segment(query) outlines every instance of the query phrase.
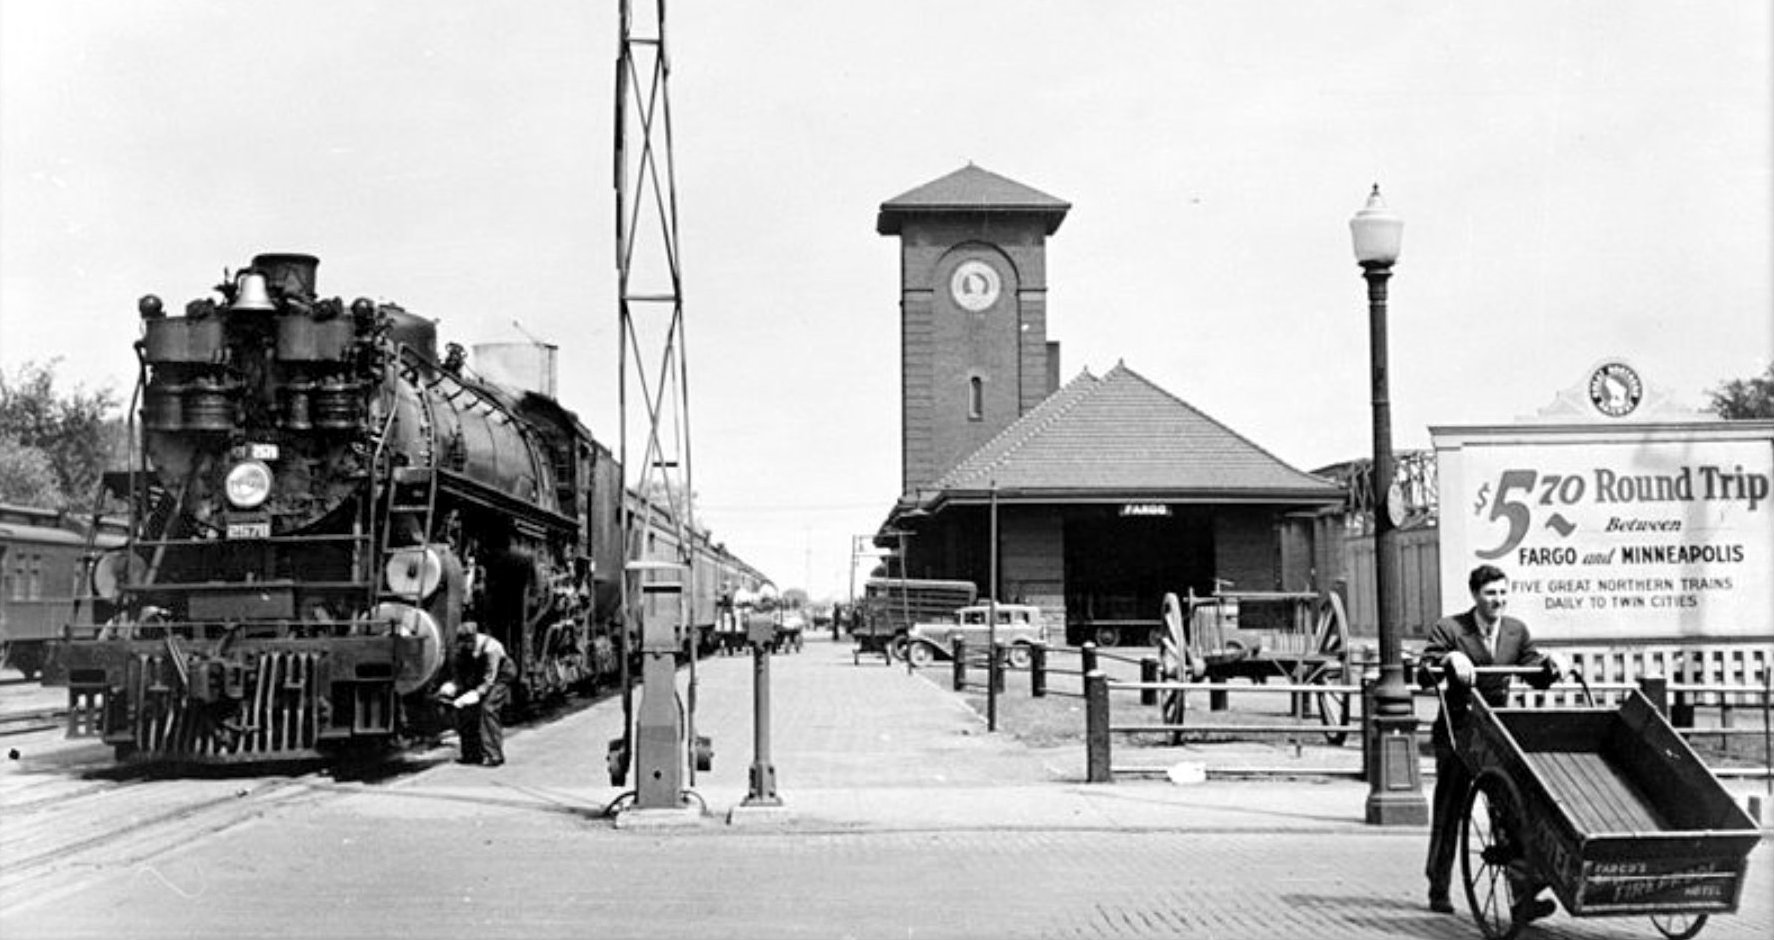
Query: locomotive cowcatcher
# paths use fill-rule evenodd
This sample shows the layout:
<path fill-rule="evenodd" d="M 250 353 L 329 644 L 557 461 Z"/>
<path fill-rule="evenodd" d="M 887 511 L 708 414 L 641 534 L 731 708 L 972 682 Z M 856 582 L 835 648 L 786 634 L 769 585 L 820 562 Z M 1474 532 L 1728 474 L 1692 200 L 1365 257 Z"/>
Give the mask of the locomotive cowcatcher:
<path fill-rule="evenodd" d="M 393 744 L 439 731 L 443 715 L 431 700 L 459 624 L 470 618 L 502 641 L 519 666 L 517 699 L 536 699 L 616 672 L 623 476 L 614 459 L 546 389 L 519 389 L 476 378 L 453 343 L 440 361 L 434 324 L 391 303 L 318 297 L 316 257 L 299 254 L 263 254 L 177 316 L 152 294 L 141 299 L 140 379 L 129 469 L 107 475 L 108 485 L 129 504 L 129 541 L 95 560 L 91 614 L 53 646 L 46 681 L 70 687 L 70 733 L 100 735 L 121 758 L 205 762 L 277 760 L 327 754 L 353 744 Z"/>

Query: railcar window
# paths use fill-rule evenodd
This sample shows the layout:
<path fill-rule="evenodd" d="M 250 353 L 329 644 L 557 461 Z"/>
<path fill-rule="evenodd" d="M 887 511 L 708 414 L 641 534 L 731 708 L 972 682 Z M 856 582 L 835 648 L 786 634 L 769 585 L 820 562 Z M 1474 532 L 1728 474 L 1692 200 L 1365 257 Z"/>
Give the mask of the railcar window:
<path fill-rule="evenodd" d="M 40 555 L 32 555 L 30 559 L 30 563 L 28 587 L 28 599 L 37 600 L 41 598 L 42 576 Z"/>

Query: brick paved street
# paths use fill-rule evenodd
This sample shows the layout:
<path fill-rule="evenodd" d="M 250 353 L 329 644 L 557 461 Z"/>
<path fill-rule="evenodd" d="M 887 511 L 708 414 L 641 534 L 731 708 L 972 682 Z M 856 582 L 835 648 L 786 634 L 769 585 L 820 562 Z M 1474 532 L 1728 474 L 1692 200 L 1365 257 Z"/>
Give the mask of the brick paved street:
<path fill-rule="evenodd" d="M 59 870 L 0 902 L 7 940 L 29 937 L 501 937 L 820 938 L 1478 937 L 1469 916 L 1432 914 L 1422 906 L 1422 828 L 1376 829 L 1361 823 L 1365 786 L 1352 780 L 1215 780 L 1188 787 L 1150 779 L 1085 786 L 1079 748 L 1035 752 L 994 734 L 955 695 L 926 678 L 875 665 L 852 666 L 847 647 L 816 640 L 801 654 L 775 658 L 776 762 L 786 808 L 780 816 L 724 821 L 745 794 L 750 752 L 750 660 L 720 657 L 701 664 L 701 730 L 716 739 L 716 770 L 697 782 L 710 814 L 684 828 L 615 828 L 599 811 L 618 794 L 603 772 L 604 744 L 620 727 L 614 700 L 512 735 L 506 768 L 456 767 L 440 752 L 390 780 L 352 782 L 306 777 L 241 824 L 137 856 Z M 1765 842 L 1754 854 L 1741 912 L 1709 922 L 1704 938 L 1767 937 L 1774 928 L 1774 864 Z M 1647 918 L 1578 920 L 1560 913 L 1523 937 L 1657 937 Z"/>

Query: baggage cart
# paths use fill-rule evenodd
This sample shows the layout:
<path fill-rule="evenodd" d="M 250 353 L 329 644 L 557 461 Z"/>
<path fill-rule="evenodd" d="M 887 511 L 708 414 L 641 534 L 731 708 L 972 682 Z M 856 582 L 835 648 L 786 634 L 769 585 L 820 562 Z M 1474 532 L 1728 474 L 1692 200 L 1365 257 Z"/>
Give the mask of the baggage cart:
<path fill-rule="evenodd" d="M 1464 723 L 1452 729 L 1454 746 L 1474 779 L 1464 803 L 1460 851 L 1467 901 L 1479 927 L 1488 940 L 1509 940 L 1524 926 L 1517 915 L 1518 889 L 1545 884 L 1572 917 L 1646 915 L 1667 938 L 1688 938 L 1699 932 L 1710 915 L 1734 913 L 1738 907 L 1749 854 L 1761 838 L 1759 828 L 1649 700 L 1636 690 L 1617 708 L 1494 708 L 1473 694 Z M 1478 673 L 1535 674 L 1538 667 L 1478 667 Z"/>

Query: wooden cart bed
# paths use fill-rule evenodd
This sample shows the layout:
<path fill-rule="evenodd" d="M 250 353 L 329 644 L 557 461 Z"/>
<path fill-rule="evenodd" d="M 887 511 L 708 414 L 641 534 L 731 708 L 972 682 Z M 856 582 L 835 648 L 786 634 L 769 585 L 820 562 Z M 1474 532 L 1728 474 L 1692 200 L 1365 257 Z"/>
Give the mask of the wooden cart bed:
<path fill-rule="evenodd" d="M 1643 696 L 1635 693 L 1618 709 L 1475 709 L 1474 738 L 1467 741 L 1482 763 L 1503 772 L 1515 785 L 1527 849 L 1569 911 L 1577 915 L 1679 910 L 1726 912 L 1736 910 L 1747 856 L 1761 837 L 1758 828 L 1682 739 Z"/>

